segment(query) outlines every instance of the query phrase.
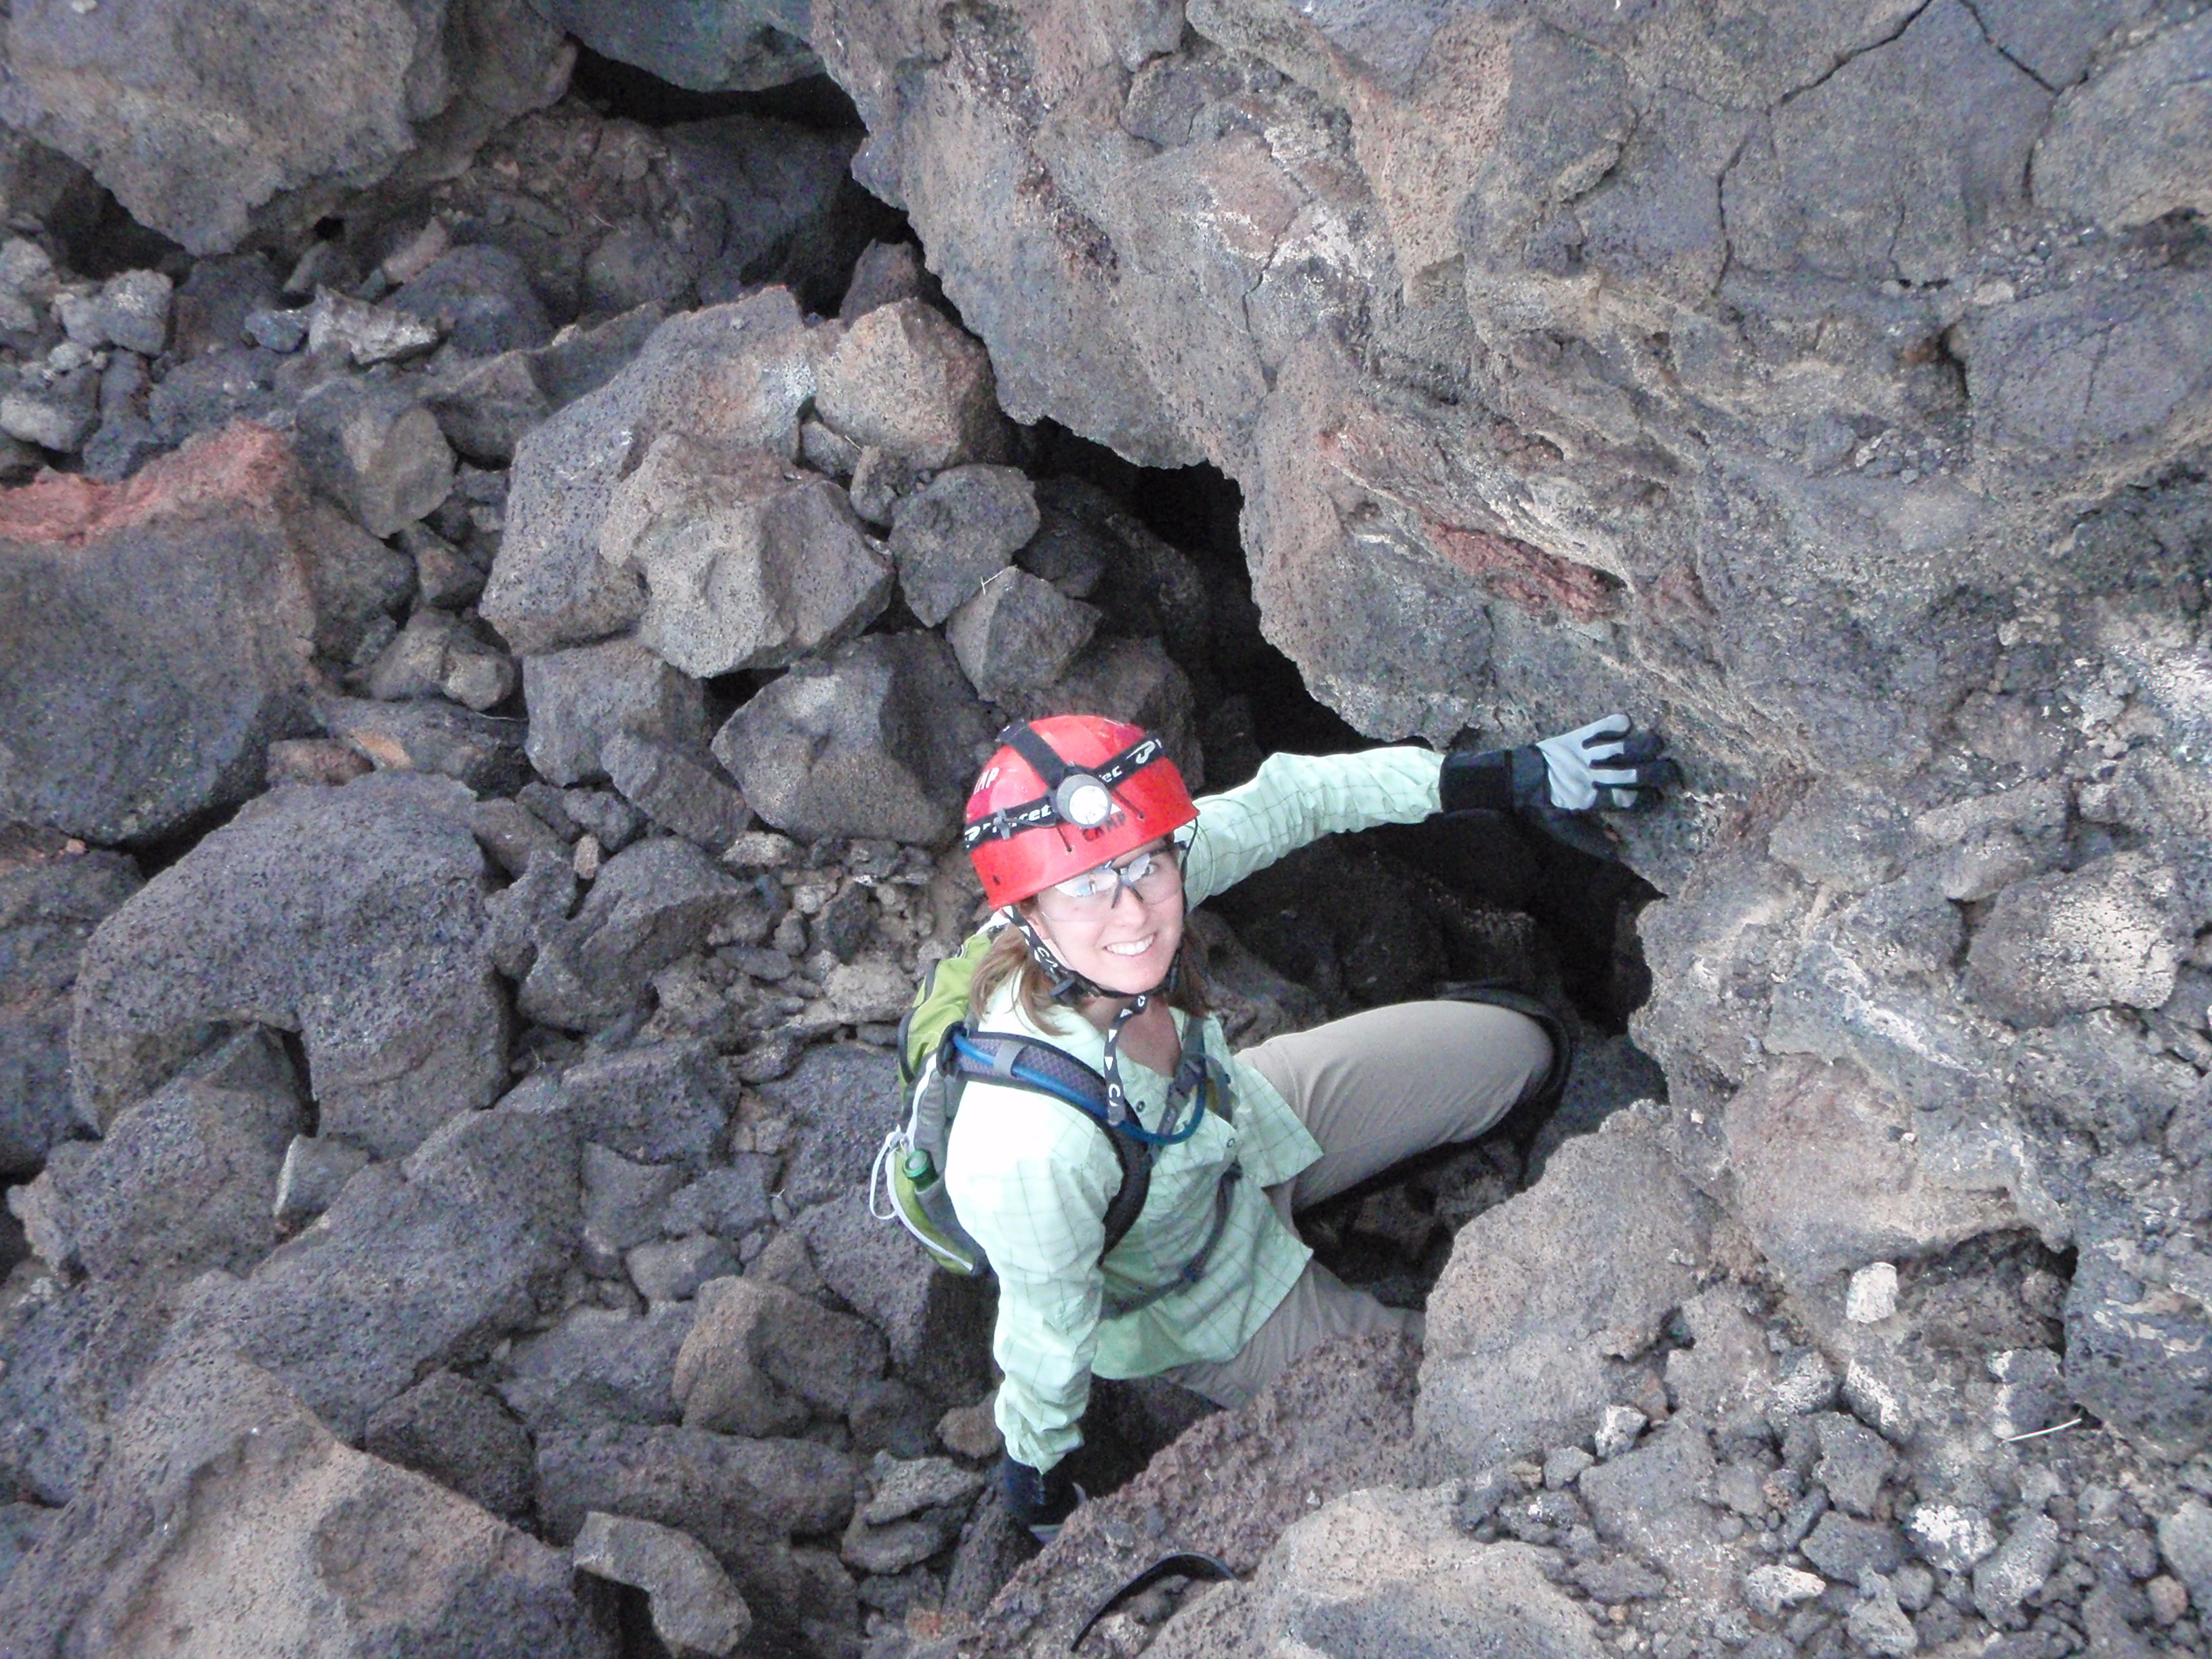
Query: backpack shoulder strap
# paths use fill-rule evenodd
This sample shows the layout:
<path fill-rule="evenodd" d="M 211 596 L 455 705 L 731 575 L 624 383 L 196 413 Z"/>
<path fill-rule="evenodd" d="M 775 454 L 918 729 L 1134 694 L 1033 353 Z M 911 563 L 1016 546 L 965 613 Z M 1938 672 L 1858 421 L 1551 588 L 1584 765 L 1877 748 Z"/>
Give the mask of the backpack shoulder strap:
<path fill-rule="evenodd" d="M 1104 1235 L 1099 1259 L 1103 1261 L 1127 1234 L 1142 1211 L 1148 1196 L 1154 1150 L 1109 1130 L 1105 1135 L 1121 1166 L 1121 1185 L 1103 1216 Z"/>
<path fill-rule="evenodd" d="M 1092 1067 L 1057 1048 L 1023 1036 L 972 1032 L 963 1024 L 948 1032 L 945 1049 L 962 1079 L 995 1083 L 1046 1095 L 1077 1108 L 1098 1127 L 1114 1153 L 1121 1171 L 1121 1182 L 1104 1214 L 1101 1261 L 1126 1237 L 1143 1208 L 1148 1194 L 1155 1149 L 1128 1136 L 1114 1133 L 1105 1121 L 1106 1097 L 1104 1079 Z"/>

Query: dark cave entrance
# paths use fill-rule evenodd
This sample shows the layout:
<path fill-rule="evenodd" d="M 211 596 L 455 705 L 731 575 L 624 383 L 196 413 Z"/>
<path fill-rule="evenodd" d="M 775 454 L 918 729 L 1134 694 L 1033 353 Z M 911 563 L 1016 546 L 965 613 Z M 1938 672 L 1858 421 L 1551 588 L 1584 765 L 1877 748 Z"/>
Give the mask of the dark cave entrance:
<path fill-rule="evenodd" d="M 1578 1028 L 1578 1068 L 1559 1106 L 1521 1108 L 1479 1143 L 1434 1154 L 1301 1215 L 1300 1227 L 1325 1267 L 1396 1305 L 1421 1306 L 1464 1223 L 1533 1182 L 1555 1145 L 1639 1096 L 1664 1096 L 1664 1077 L 1626 1037 L 1627 1019 L 1651 988 L 1633 917 L 1656 893 L 1626 866 L 1559 847 L 1498 818 L 1328 837 L 1207 902 L 1255 957 L 1316 998 L 1327 1018 L 1437 994 L 1441 986 L 1498 985 L 1542 998 Z M 1046 421 L 1030 430 L 1024 466 L 1040 479 L 1073 477 L 1098 488 L 1197 567 L 1208 603 L 1204 652 L 1180 659 L 1196 690 L 1207 792 L 1243 782 L 1269 753 L 1341 753 L 1376 745 L 1310 695 L 1295 665 L 1262 635 L 1239 533 L 1241 491 L 1216 469 L 1145 470 Z M 1194 1397 L 1157 1382 L 1099 1385 L 1087 1423 L 1079 1476 L 1094 1493 L 1116 1487 L 1204 1408 Z"/>

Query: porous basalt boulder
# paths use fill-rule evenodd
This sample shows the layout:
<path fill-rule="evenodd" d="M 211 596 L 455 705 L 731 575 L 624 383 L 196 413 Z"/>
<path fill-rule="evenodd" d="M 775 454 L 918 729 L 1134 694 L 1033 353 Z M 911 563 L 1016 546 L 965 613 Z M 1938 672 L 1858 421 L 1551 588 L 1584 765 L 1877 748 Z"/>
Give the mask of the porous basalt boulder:
<path fill-rule="evenodd" d="M 139 889 L 141 879 L 131 860 L 118 854 L 77 850 L 58 836 L 22 838 L 23 844 L 0 850 L 0 1167 L 19 1174 L 35 1173 L 51 1146 L 69 1136 L 74 1121 L 67 1050 L 72 991 L 83 946 L 98 924 Z"/>
<path fill-rule="evenodd" d="M 674 317 L 657 328 L 636 357 L 611 380 L 534 428 L 516 447 L 504 535 L 483 600 L 483 613 L 515 649 L 530 655 L 621 632 L 643 615 L 646 594 L 641 577 L 623 562 L 628 544 L 601 548 L 617 487 L 664 432 L 680 432 L 699 441 L 761 447 L 789 459 L 797 453 L 799 411 L 813 394 L 819 365 L 835 344 L 835 327 L 808 327 L 788 291 L 772 288 L 744 301 Z"/>
<path fill-rule="evenodd" d="M 81 1121 L 102 1129 L 229 1024 L 258 1023 L 300 1032 L 323 1133 L 350 1136 L 388 1158 L 405 1154 L 452 1114 L 489 1103 L 506 1085 L 507 1008 L 483 945 L 485 862 L 467 822 L 467 794 L 450 782 L 398 774 L 371 775 L 341 789 L 296 787 L 278 792 L 206 839 L 113 914 L 92 937 L 79 969 L 71 1045 L 75 1097 Z"/>
<path fill-rule="evenodd" d="M 283 1634 L 360 1653 L 427 1643 L 442 1650 L 549 1659 L 612 1659 L 614 1636 L 574 1587 L 570 1559 L 441 1486 L 343 1443 L 270 1373 L 229 1354 L 180 1353 L 151 1373 L 131 1398 L 91 1487 L 61 1513 L 0 1592 L 13 1643 L 26 1653 L 62 1652 L 78 1644 L 122 1653 L 164 1639 L 180 1620 L 202 1641 L 251 1645 Z"/>
<path fill-rule="evenodd" d="M 966 684 L 951 649 L 933 633 L 914 632 L 862 637 L 819 660 L 799 664 L 738 711 L 714 739 L 714 752 L 737 780 L 747 802 L 769 824 L 795 836 L 867 836 L 932 845 L 949 839 L 990 732 L 988 718 Z"/>
<path fill-rule="evenodd" d="M 137 219 L 204 255 L 233 249 L 258 228 L 303 229 L 347 192 L 375 185 L 410 162 L 426 174 L 464 161 L 492 127 L 560 96 L 574 53 L 558 32 L 520 0 L 475 0 L 423 15 L 395 0 L 353 0 L 331 8 L 319 28 L 273 28 L 244 0 L 212 8 L 159 4 L 121 12 L 82 13 L 58 1 L 27 6 L 9 21 L 6 121 L 83 162 Z"/>
<path fill-rule="evenodd" d="M 281 436 L 244 424 L 201 439 L 120 484 L 103 486 L 63 476 L 0 495 L 1 717 L 9 731 L 8 758 L 0 764 L 0 813 L 110 844 L 153 839 L 259 789 L 269 743 L 313 731 L 314 653 L 349 654 L 370 617 L 405 597 L 405 562 L 313 499 Z"/>

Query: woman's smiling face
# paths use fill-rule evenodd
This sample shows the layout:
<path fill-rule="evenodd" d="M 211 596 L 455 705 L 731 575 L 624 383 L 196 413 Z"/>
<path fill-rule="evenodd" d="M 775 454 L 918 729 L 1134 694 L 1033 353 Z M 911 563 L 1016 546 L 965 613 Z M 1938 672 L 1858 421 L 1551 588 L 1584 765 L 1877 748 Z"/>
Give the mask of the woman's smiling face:
<path fill-rule="evenodd" d="M 1180 944 L 1185 915 L 1178 851 L 1162 840 L 1083 876 L 1044 890 L 1036 896 L 1034 918 L 1064 965 L 1105 990 L 1123 996 L 1155 990 L 1166 978 Z"/>

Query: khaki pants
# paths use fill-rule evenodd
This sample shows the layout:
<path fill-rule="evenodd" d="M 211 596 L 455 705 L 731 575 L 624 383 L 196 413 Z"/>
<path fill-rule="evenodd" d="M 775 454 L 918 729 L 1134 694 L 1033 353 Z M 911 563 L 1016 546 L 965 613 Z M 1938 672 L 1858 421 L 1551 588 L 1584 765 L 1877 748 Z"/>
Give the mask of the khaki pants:
<path fill-rule="evenodd" d="M 1258 1044 L 1243 1055 L 1279 1091 L 1324 1150 L 1317 1162 L 1268 1193 L 1288 1225 L 1297 1212 L 1342 1193 L 1408 1158 L 1442 1146 L 1477 1139 L 1541 1083 L 1553 1062 L 1550 1041 L 1538 1023 L 1516 1012 L 1476 1004 L 1437 1000 L 1385 1006 Z M 1368 1293 L 1348 1286 L 1317 1263 L 1310 1263 L 1291 1292 L 1232 1359 L 1176 1366 L 1166 1375 L 1226 1408 L 1244 1405 L 1302 1353 L 1334 1337 L 1395 1329 L 1419 1339 L 1424 1322 L 1417 1312 L 1386 1308 Z"/>

